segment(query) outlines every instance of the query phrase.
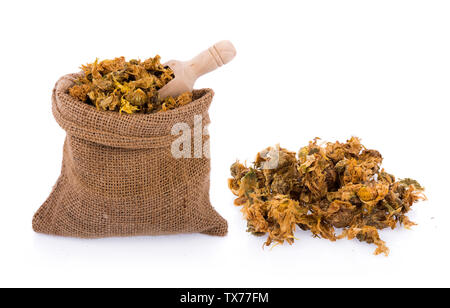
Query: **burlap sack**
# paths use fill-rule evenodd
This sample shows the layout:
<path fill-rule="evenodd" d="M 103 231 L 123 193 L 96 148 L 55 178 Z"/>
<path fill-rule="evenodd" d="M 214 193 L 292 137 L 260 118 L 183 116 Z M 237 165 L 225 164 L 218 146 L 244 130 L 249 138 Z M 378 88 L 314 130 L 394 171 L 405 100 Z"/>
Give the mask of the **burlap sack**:
<path fill-rule="evenodd" d="M 54 235 L 87 238 L 119 236 L 154 235 L 197 232 L 211 235 L 224 236 L 227 231 L 227 223 L 212 207 L 209 200 L 210 172 L 210 162 L 208 158 L 174 158 L 171 152 L 171 142 L 179 136 L 171 136 L 171 128 L 176 123 L 186 123 L 192 127 L 195 115 L 202 115 L 204 124 L 209 122 L 208 110 L 214 94 L 211 89 L 194 90 L 194 101 L 186 106 L 163 113 L 130 115 L 113 112 L 98 111 L 94 107 L 78 101 L 67 94 L 68 90 L 77 74 L 63 76 L 56 84 L 52 98 L 52 108 L 55 119 L 67 133 L 63 155 L 62 172 L 51 194 L 35 215 L 33 221 L 33 229 L 37 232 Z"/>

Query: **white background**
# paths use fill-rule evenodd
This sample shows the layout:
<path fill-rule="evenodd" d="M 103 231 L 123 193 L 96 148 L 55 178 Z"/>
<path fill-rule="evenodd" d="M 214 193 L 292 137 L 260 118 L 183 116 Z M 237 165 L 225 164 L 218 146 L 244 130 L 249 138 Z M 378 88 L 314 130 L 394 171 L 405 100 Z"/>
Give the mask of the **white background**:
<path fill-rule="evenodd" d="M 1 95 L 0 210 L 0 287 L 25 286 L 56 287 L 222 287 L 403 286 L 449 286 L 449 167 L 448 116 L 450 97 L 450 3 L 446 1 L 185 1 L 128 1 L 9 1 L 2 4 L 0 13 L 1 49 L 0 91 Z M 31 227 L 32 216 L 49 194 L 59 174 L 65 134 L 52 117 L 50 96 L 54 84 L 61 75 L 77 71 L 80 65 L 95 60 L 123 56 L 144 59 L 159 53 L 164 59 L 188 59 L 222 38 L 232 40 L 238 53 L 234 61 L 199 80 L 195 87 L 212 87 L 216 93 L 210 112 L 212 171 L 211 199 L 214 206 L 229 222 L 229 234 L 222 238 L 196 234 L 167 236 L 92 240 L 61 238 L 35 234 Z M 390 257 L 372 255 L 375 247 L 355 240 L 333 242 L 312 238 L 309 232 L 298 231 L 296 244 L 262 250 L 263 239 L 245 233 L 245 222 L 226 185 L 230 166 L 237 158 L 251 162 L 258 151 L 276 143 L 295 151 L 316 136 L 328 141 L 344 141 L 353 135 L 359 136 L 368 148 L 378 149 L 384 156 L 384 168 L 398 177 L 413 177 L 425 186 L 429 200 L 415 205 L 409 217 L 419 224 L 410 231 L 402 229 L 382 231 L 381 235 L 391 250 Z"/>

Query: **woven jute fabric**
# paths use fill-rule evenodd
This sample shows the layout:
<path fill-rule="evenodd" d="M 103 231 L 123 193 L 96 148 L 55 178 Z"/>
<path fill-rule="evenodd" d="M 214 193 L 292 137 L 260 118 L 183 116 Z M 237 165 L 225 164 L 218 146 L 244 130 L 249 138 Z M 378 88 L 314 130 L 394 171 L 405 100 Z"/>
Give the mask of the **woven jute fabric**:
<path fill-rule="evenodd" d="M 49 197 L 33 217 L 33 228 L 36 232 L 55 235 L 85 238 L 95 238 L 119 236 L 154 235 L 185 233 L 201 233 L 220 236 L 227 234 L 227 223 L 211 206 L 209 197 L 210 175 L 210 158 L 174 158 L 171 152 L 171 144 L 176 137 L 171 134 L 172 126 L 177 123 L 186 123 L 193 128 L 195 115 L 202 115 L 204 125 L 209 123 L 208 109 L 215 93 L 210 89 L 195 90 L 193 102 L 177 109 L 155 114 L 120 114 L 116 112 L 99 111 L 94 107 L 77 100 L 68 95 L 68 90 L 73 84 L 77 74 L 63 76 L 56 84 L 52 96 L 52 110 L 57 123 L 68 133 L 64 144 L 62 168 L 61 174 Z"/>

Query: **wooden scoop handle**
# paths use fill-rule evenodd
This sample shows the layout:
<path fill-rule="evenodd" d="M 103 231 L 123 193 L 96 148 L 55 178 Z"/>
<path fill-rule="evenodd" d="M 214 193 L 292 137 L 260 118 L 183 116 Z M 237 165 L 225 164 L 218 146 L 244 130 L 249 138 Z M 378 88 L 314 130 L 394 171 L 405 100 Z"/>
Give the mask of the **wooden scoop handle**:
<path fill-rule="evenodd" d="M 169 66 L 174 72 L 175 76 L 176 77 L 159 90 L 160 97 L 163 99 L 169 96 L 175 97 L 187 91 L 192 91 L 196 80 L 201 76 L 216 69 L 232 60 L 236 56 L 236 51 L 233 45 L 230 41 L 221 41 L 201 53 L 189 61 L 182 62 L 176 60 L 172 60 L 164 64 Z"/>
<path fill-rule="evenodd" d="M 186 69 L 190 71 L 192 78 L 195 80 L 201 76 L 214 70 L 223 65 L 228 63 L 235 57 L 236 51 L 233 45 L 230 41 L 224 40 L 226 41 L 221 41 L 215 44 L 192 59 L 186 63 Z"/>

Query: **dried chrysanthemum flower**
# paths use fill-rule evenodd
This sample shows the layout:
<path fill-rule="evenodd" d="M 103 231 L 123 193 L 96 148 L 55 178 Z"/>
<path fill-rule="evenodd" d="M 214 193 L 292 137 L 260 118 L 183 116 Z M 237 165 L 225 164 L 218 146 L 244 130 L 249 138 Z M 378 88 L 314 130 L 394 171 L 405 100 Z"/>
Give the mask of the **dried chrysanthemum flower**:
<path fill-rule="evenodd" d="M 354 238 L 377 246 L 375 253 L 388 255 L 389 249 L 380 238 L 377 230 L 387 228 L 394 229 L 399 223 L 408 228 L 415 224 L 405 215 L 414 203 L 425 198 L 422 187 L 415 180 L 405 179 L 396 181 L 394 176 L 381 169 L 382 157 L 378 151 L 366 149 L 355 136 L 345 143 L 336 142 L 319 145 L 317 137 L 296 154 L 279 147 L 266 149 L 258 154 L 252 168 L 237 162 L 231 166 L 231 177 L 229 181 L 229 188 L 237 197 L 235 204 L 242 207 L 243 214 L 248 223 L 248 231 L 258 235 L 269 234 L 265 245 L 269 246 L 272 242 L 281 243 L 285 242 L 294 243 L 294 233 L 297 226 L 303 230 L 310 230 L 315 237 L 321 237 L 333 241 L 346 237 L 350 240 Z M 336 235 L 335 228 L 342 228 L 341 235 Z"/>
<path fill-rule="evenodd" d="M 169 96 L 163 100 L 159 97 L 158 90 L 174 78 L 174 73 L 169 67 L 163 66 L 160 62 L 160 58 L 158 55 L 145 61 L 135 60 L 131 60 L 126 62 L 124 57 L 115 58 L 110 60 L 96 61 L 81 67 L 84 73 L 82 76 L 75 81 L 75 85 L 69 89 L 69 94 L 73 97 L 89 104 L 96 106 L 97 109 L 123 112 L 128 113 L 149 113 L 162 112 L 180 107 L 189 103 L 192 101 L 192 92 L 186 92 L 175 98 Z"/>

